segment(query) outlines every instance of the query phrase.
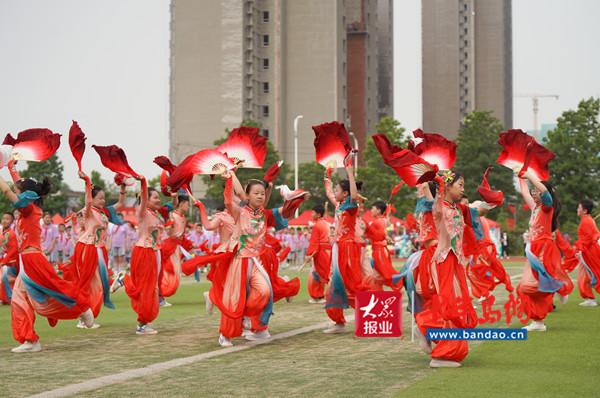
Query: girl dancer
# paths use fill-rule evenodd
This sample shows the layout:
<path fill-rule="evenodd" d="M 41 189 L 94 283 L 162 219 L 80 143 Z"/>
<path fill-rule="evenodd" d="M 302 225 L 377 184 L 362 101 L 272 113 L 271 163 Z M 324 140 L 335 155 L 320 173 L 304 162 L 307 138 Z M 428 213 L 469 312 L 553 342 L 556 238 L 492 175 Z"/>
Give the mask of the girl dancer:
<path fill-rule="evenodd" d="M 314 225 L 313 225 L 305 262 L 312 260 L 312 264 L 308 278 L 308 290 L 310 297 L 309 303 L 314 304 L 325 303 L 325 286 L 329 283 L 329 279 L 331 267 L 331 261 L 330 226 L 323 218 L 326 209 L 321 205 L 317 205 L 313 207 L 313 217 Z"/>
<path fill-rule="evenodd" d="M 326 299 L 326 313 L 335 324 L 324 330 L 324 333 L 344 333 L 346 320 L 343 313 L 343 309 L 354 306 L 355 293 L 365 289 L 362 279 L 360 259 L 361 259 L 361 249 L 356 240 L 356 228 L 358 209 L 358 185 L 354 178 L 354 170 L 351 165 L 346 164 L 348 179 L 340 181 L 333 189 L 330 179 L 325 176 L 325 187 L 328 199 L 336 207 L 335 214 L 335 226 L 336 236 L 331 255 L 332 272 L 330 284 Z"/>
<path fill-rule="evenodd" d="M 16 235 L 13 229 L 14 215 L 9 212 L 3 214 L 2 219 L 2 229 L 1 233 L 2 239 L 1 243 L 3 254 L 2 258 L 0 260 L 0 303 L 5 304 L 10 304 L 15 280 L 18 273 L 18 243 Z"/>
<path fill-rule="evenodd" d="M 113 292 L 124 284 L 126 292 L 130 299 L 133 310 L 137 313 L 137 324 L 136 335 L 151 335 L 159 333 L 149 325 L 159 314 L 159 300 L 158 277 L 161 266 L 160 245 L 164 227 L 164 220 L 158 211 L 161 206 L 159 193 L 153 188 L 149 188 L 145 176 L 136 175 L 135 178 L 141 181 L 141 190 L 137 212 L 139 238 L 132 249 L 130 275 L 125 275 L 121 271 L 113 284 Z"/>
<path fill-rule="evenodd" d="M 592 289 L 594 289 L 600 294 L 600 232 L 597 227 L 595 222 L 591 215 L 594 206 L 592 201 L 585 199 L 578 204 L 577 213 L 581 220 L 578 230 L 578 240 L 576 243 L 576 247 L 579 252 L 580 264 L 578 270 L 577 281 L 581 296 L 584 300 L 579 306 L 598 306 Z"/>
<path fill-rule="evenodd" d="M 525 202 L 532 211 L 527 234 L 526 254 L 527 259 L 517 291 L 523 303 L 525 312 L 532 320 L 531 324 L 525 327 L 529 331 L 546 331 L 544 320 L 548 312 L 552 311 L 553 307 L 552 299 L 555 292 L 559 293 L 563 302 L 570 289 L 566 279 L 561 277 L 561 255 L 552 237 L 553 232 L 557 229 L 561 206 L 554 189 L 550 183 L 540 181 L 534 173 L 527 171 L 524 175 L 534 187 L 530 192 L 525 179 L 519 176 L 521 194 Z"/>
<path fill-rule="evenodd" d="M 90 178 L 80 170 L 79 176 L 85 183 L 85 206 L 82 213 L 83 218 L 80 222 L 80 232 L 70 265 L 65 273 L 65 278 L 73 281 L 78 284 L 79 288 L 88 295 L 95 319 L 97 317 L 103 304 L 108 308 L 115 309 L 110 299 L 110 288 L 108 262 L 108 253 L 106 247 L 106 234 L 109 222 L 119 225 L 123 223 L 116 213 L 124 207 L 125 193 L 125 188 L 122 184 L 118 203 L 113 206 L 105 207 L 105 194 L 103 190 L 92 186 Z M 86 328 L 81 319 L 76 327 L 80 328 Z M 101 326 L 94 323 L 93 328 Z"/>
<path fill-rule="evenodd" d="M 19 257 L 20 269 L 15 281 L 11 305 L 11 321 L 14 338 L 22 344 L 11 351 L 15 353 L 34 352 L 42 351 L 38 335 L 34 332 L 35 312 L 47 318 L 50 325 L 54 327 L 59 319 L 74 319 L 80 317 L 87 327 L 91 327 L 94 322 L 93 314 L 90 308 L 87 296 L 81 292 L 77 285 L 60 278 L 42 251 L 41 244 L 41 225 L 43 197 L 50 192 L 50 184 L 46 178 L 40 183 L 30 178 L 16 180 L 14 193 L 5 181 L 0 177 L 0 190 L 5 197 L 11 201 L 15 208 L 19 209 L 20 215 L 17 225 L 19 241 Z"/>

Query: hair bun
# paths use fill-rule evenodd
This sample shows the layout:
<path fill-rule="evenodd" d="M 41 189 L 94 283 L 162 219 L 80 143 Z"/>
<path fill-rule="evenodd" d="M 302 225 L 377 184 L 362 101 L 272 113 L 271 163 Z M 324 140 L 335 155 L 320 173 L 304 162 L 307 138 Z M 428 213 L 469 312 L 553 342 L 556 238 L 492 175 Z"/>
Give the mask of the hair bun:
<path fill-rule="evenodd" d="M 40 196 L 43 197 L 49 194 L 51 190 L 51 184 L 48 178 L 44 178 L 41 183 L 38 183 L 40 192 L 39 193 Z"/>

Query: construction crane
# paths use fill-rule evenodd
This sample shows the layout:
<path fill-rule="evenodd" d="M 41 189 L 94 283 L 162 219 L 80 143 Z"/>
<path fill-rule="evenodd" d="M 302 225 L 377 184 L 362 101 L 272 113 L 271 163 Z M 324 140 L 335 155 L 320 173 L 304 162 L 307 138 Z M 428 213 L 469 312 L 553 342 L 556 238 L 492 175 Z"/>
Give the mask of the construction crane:
<path fill-rule="evenodd" d="M 538 123 L 539 103 L 539 98 L 553 98 L 557 100 L 559 99 L 559 95 L 547 94 L 522 94 L 514 96 L 520 98 L 531 98 L 533 107 L 533 117 L 534 133 L 539 139 L 539 127 Z"/>

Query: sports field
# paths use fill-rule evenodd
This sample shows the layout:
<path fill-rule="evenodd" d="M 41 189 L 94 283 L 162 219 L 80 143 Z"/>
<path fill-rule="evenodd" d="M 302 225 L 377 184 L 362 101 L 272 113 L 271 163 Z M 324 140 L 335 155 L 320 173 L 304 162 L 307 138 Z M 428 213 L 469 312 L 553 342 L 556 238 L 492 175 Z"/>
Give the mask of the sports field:
<path fill-rule="evenodd" d="M 470 353 L 460 369 L 428 369 L 429 359 L 410 338 L 410 317 L 404 313 L 404 337 L 396 339 L 358 339 L 353 336 L 351 322 L 348 334 L 324 335 L 320 330 L 327 318 L 321 306 L 307 304 L 306 272 L 301 272 L 302 290 L 292 303 L 281 302 L 276 304 L 270 327 L 271 335 L 278 338 L 270 343 L 257 345 L 237 338 L 234 349 L 224 350 L 217 345 L 219 315 L 207 316 L 202 295 L 210 285 L 204 280 L 200 284 L 187 277 L 176 295 L 169 300 L 174 306 L 162 309 L 154 326 L 160 333 L 155 336 L 138 336 L 134 335 L 135 317 L 122 290 L 113 295 L 117 310 L 103 309 L 98 321 L 103 327 L 93 330 L 75 329 L 75 321 L 64 321 L 52 329 L 43 318 L 38 318 L 37 327 L 45 351 L 38 354 L 12 354 L 9 349 L 17 344 L 10 334 L 10 307 L 0 306 L 0 397 L 21 397 L 41 393 L 45 396 L 79 396 L 102 397 L 129 396 L 160 397 L 220 396 L 331 397 L 362 396 L 539 397 L 600 396 L 597 360 L 600 356 L 599 309 L 579 307 L 577 293 L 566 306 L 560 306 L 547 320 L 548 332 L 533 334 L 524 342 L 489 342 L 472 344 Z M 511 275 L 520 275 L 520 263 L 510 262 L 505 264 Z M 44 392 L 71 385 L 63 394 L 50 395 Z M 497 294 L 499 308 L 507 297 L 499 287 Z M 294 269 L 283 273 L 293 277 L 299 274 Z M 103 376 L 110 376 L 93 383 L 89 381 Z M 314 325 L 311 331 L 298 329 Z M 184 361 L 166 362 L 187 357 Z"/>

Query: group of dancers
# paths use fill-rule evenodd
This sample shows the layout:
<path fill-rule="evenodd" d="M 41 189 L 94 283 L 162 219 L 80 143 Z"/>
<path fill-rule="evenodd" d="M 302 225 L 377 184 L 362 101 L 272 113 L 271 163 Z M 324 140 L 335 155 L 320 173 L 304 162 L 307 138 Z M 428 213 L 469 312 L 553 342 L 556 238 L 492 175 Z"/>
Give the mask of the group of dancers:
<path fill-rule="evenodd" d="M 136 335 L 152 335 L 158 333 L 152 325 L 166 299 L 177 292 L 181 274 L 190 275 L 208 267 L 209 292 L 203 293 L 208 314 L 217 306 L 221 314 L 218 342 L 223 347 L 233 346 L 233 339 L 242 336 L 251 341 L 271 338 L 268 329 L 274 303 L 297 295 L 301 285 L 297 277 L 291 280 L 278 275 L 279 265 L 288 255 L 274 232 L 285 228 L 309 193 L 272 185 L 279 173 L 281 161 L 269 167 L 262 180 L 238 181 L 236 170 L 243 167 L 262 168 L 266 155 L 266 140 L 255 128 L 241 127 L 232 131 L 224 144 L 192 154 L 177 165 L 162 155 L 153 159 L 162 169 L 160 189 L 149 187 L 147 179 L 130 168 L 123 150 L 116 146 L 93 146 L 105 167 L 114 172 L 120 194 L 117 203 L 107 206 L 104 191 L 93 185 L 81 166 L 86 137 L 75 121 L 69 132 L 69 144 L 85 186 L 85 204 L 73 221 L 77 239 L 73 254 L 61 267 L 61 277 L 41 249 L 43 201 L 50 191 L 49 181 L 19 177 L 15 161 L 43 161 L 57 151 L 61 137 L 47 129 L 31 129 L 6 138 L 0 152 L 0 162 L 8 166 L 13 182 L 12 187 L 0 178 L 0 191 L 18 209 L 15 221 L 8 212 L 2 218 L 3 247 L 1 299 L 10 302 L 13 337 L 21 344 L 12 350 L 15 354 L 42 350 L 34 325 L 36 314 L 45 317 L 52 327 L 60 320 L 76 319 L 79 328 L 94 328 L 102 307 L 114 308 L 110 295 L 123 287 L 137 316 Z M 488 186 L 488 168 L 477 190 L 482 199 L 471 202 L 464 195 L 465 178 L 452 167 L 456 158 L 456 144 L 437 134 L 416 130 L 408 149 L 391 144 L 385 135 L 372 136 L 384 163 L 395 170 L 400 179 L 387 201 L 376 200 L 370 204 L 374 220 L 366 225 L 361 216 L 369 200 L 361 194 L 362 183 L 355 180 L 354 152 L 342 123 L 334 122 L 314 126 L 316 161 L 324 166 L 324 190 L 334 209 L 334 238 L 325 219 L 325 206 L 317 205 L 313 209 L 313 226 L 304 263 L 310 264 L 307 286 L 311 303 L 322 303 L 332 325 L 323 331 L 329 334 L 346 332 L 345 308 L 354 308 L 356 294 L 363 291 L 406 290 L 421 347 L 431 356 L 430 367 L 458 367 L 469 352 L 467 341 L 429 341 L 425 336 L 428 328 L 475 328 L 479 322 L 472 300 L 493 304 L 495 287 L 502 284 L 510 296 L 517 295 L 521 309 L 532 321 L 526 328 L 530 331 L 546 331 L 545 319 L 552 310 L 554 294 L 564 303 L 574 287 L 568 273 L 578 267 L 578 286 L 586 306 L 596 305 L 592 289 L 600 292 L 600 234 L 591 215 L 594 203 L 583 199 L 577 210 L 581 220 L 578 242 L 572 247 L 561 235 L 557 225 L 561 207 L 556 190 L 549 182 L 548 162 L 555 156 L 523 131 L 513 129 L 500 134 L 501 152 L 497 163 L 514 170 L 524 200 L 532 212 L 526 240 L 526 263 L 516 291 L 498 256 L 484 214 L 503 203 L 503 194 Z M 398 271 L 393 265 L 387 229 L 393 208 L 389 203 L 402 184 L 415 188 L 420 247 Z M 123 208 L 127 189 L 137 181 L 141 184 L 136 209 L 138 237 L 132 249 L 129 271 L 112 272 L 106 247 L 106 234 L 109 224 L 124 224 L 118 212 Z M 192 195 L 189 183 L 197 174 L 213 174 L 215 183 L 224 183 L 223 204 L 210 218 L 203 203 Z M 185 235 L 190 204 L 199 210 L 201 226 L 219 235 L 219 243 L 191 255 L 197 248 Z M 274 187 L 280 190 L 282 206 L 267 208 Z M 333 171 L 344 168 L 346 176 L 333 182 Z M 171 200 L 163 206 L 161 194 Z M 366 248 L 369 242 L 372 249 L 370 257 Z"/>

